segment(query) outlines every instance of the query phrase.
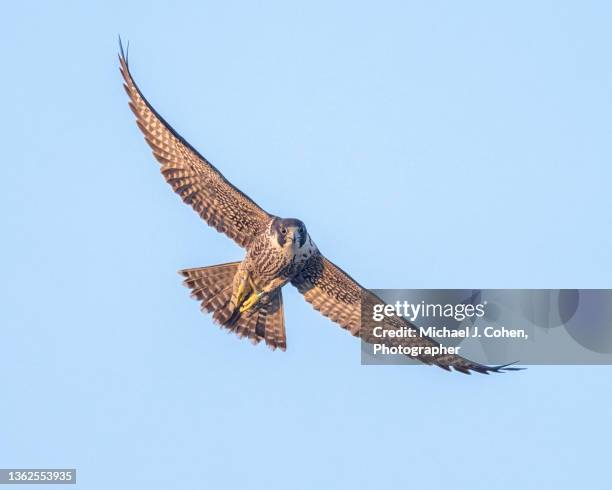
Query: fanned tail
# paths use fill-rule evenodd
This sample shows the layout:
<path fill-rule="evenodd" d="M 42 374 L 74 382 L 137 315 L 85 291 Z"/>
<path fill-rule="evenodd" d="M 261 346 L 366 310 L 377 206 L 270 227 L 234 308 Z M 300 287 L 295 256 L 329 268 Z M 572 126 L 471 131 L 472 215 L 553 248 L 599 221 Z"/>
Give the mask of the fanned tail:
<path fill-rule="evenodd" d="M 263 340 L 273 349 L 286 350 L 286 342 L 282 296 L 280 289 L 273 293 L 268 303 L 252 309 L 242 314 L 234 310 L 231 304 L 234 277 L 241 262 L 233 262 L 224 264 L 206 267 L 187 269 L 178 272 L 186 278 L 184 284 L 192 290 L 191 297 L 200 301 L 202 310 L 213 314 L 214 321 L 223 327 L 235 333 L 241 338 L 246 337 L 256 344 Z"/>

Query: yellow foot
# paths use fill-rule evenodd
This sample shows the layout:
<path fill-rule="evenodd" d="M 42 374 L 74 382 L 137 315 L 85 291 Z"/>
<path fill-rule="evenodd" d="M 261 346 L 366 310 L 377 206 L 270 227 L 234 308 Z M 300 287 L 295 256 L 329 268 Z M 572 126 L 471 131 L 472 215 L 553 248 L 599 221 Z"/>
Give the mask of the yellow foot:
<path fill-rule="evenodd" d="M 240 304 L 243 301 L 247 294 L 245 284 L 246 283 L 242 282 L 238 284 L 238 289 L 236 293 L 236 304 Z"/>
<path fill-rule="evenodd" d="M 240 312 L 242 313 L 248 310 L 254 306 L 264 294 L 263 292 L 258 292 L 260 293 L 253 293 L 240 307 Z"/>
<path fill-rule="evenodd" d="M 245 274 L 238 283 L 237 289 L 232 299 L 235 300 L 234 303 L 236 305 L 241 305 L 249 295 L 251 290 L 254 291 L 256 290 L 253 285 L 252 279 L 251 279 L 249 274 Z"/>

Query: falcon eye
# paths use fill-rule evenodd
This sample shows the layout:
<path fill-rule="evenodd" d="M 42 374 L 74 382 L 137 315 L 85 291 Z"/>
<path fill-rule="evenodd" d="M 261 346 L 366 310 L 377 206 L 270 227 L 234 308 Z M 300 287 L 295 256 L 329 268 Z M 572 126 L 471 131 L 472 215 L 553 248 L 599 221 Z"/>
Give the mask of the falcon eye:
<path fill-rule="evenodd" d="M 299 228 L 299 233 L 302 234 L 304 233 L 304 228 L 302 227 Z"/>
<path fill-rule="evenodd" d="M 282 228 L 280 229 L 282 230 L 280 230 L 283 235 L 285 235 L 287 233 L 287 229 L 284 227 Z"/>

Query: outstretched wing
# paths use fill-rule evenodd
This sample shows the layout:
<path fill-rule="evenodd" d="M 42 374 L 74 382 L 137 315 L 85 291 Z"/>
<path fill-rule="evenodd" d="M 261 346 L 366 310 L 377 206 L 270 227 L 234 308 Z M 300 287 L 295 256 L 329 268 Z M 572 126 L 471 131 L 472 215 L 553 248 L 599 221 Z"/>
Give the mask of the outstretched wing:
<path fill-rule="evenodd" d="M 242 247 L 246 247 L 253 237 L 263 230 L 271 217 L 247 196 L 225 179 L 221 173 L 177 133 L 155 110 L 145 98 L 131 76 L 127 60 L 122 47 L 119 57 L 121 72 L 125 81 L 124 87 L 130 99 L 129 105 L 136 116 L 137 124 L 151 148 L 155 157 L 161 165 L 161 172 L 166 180 L 185 203 L 190 205 L 208 224 L 231 238 Z"/>
<path fill-rule="evenodd" d="M 382 303 L 380 299 L 372 293 L 361 286 L 342 270 L 324 257 L 319 254 L 310 258 L 302 271 L 292 282 L 309 303 L 318 311 L 355 335 L 362 337 L 365 342 L 374 343 L 378 340 L 374 337 L 368 338 L 370 334 L 361 329 L 361 306 L 363 300 L 373 304 Z M 453 369 L 468 374 L 472 371 L 483 373 L 496 372 L 519 369 L 506 366 L 488 366 L 473 362 L 457 355 L 420 355 L 415 358 L 422 362 L 436 365 L 447 370 Z M 401 345 L 409 347 L 429 347 L 440 346 L 438 342 L 428 337 L 401 338 Z M 408 327 L 417 328 L 402 317 L 392 316 L 382 320 L 384 329 Z"/>

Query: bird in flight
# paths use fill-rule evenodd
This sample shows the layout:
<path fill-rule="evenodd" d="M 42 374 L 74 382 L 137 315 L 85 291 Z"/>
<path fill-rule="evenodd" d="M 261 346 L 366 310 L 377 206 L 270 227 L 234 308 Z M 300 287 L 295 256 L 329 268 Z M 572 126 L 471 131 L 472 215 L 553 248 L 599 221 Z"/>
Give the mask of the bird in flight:
<path fill-rule="evenodd" d="M 374 294 L 360 285 L 347 274 L 321 254 L 301 220 L 290 218 L 281 218 L 266 212 L 245 194 L 235 187 L 208 161 L 173 129 L 156 111 L 146 99 L 132 77 L 126 56 L 120 41 L 119 63 L 130 105 L 136 121 L 160 166 L 162 175 L 184 202 L 193 208 L 209 225 L 230 238 L 246 250 L 245 258 L 238 262 L 181 270 L 185 285 L 192 290 L 192 297 L 200 301 L 202 310 L 212 313 L 214 320 L 223 327 L 256 343 L 263 341 L 273 349 L 286 350 L 286 336 L 281 288 L 290 282 L 317 311 L 364 341 L 374 343 L 371 332 L 365 332 L 360 325 L 362 300 L 382 303 Z M 414 356 L 421 362 L 468 374 L 472 371 L 484 373 L 518 369 L 507 366 L 486 366 L 453 354 Z M 419 347 L 435 347 L 441 345 L 429 337 L 418 336 L 402 340 L 403 345 Z M 387 328 L 398 329 L 415 326 L 401 317 L 391 316 L 384 319 Z"/>

